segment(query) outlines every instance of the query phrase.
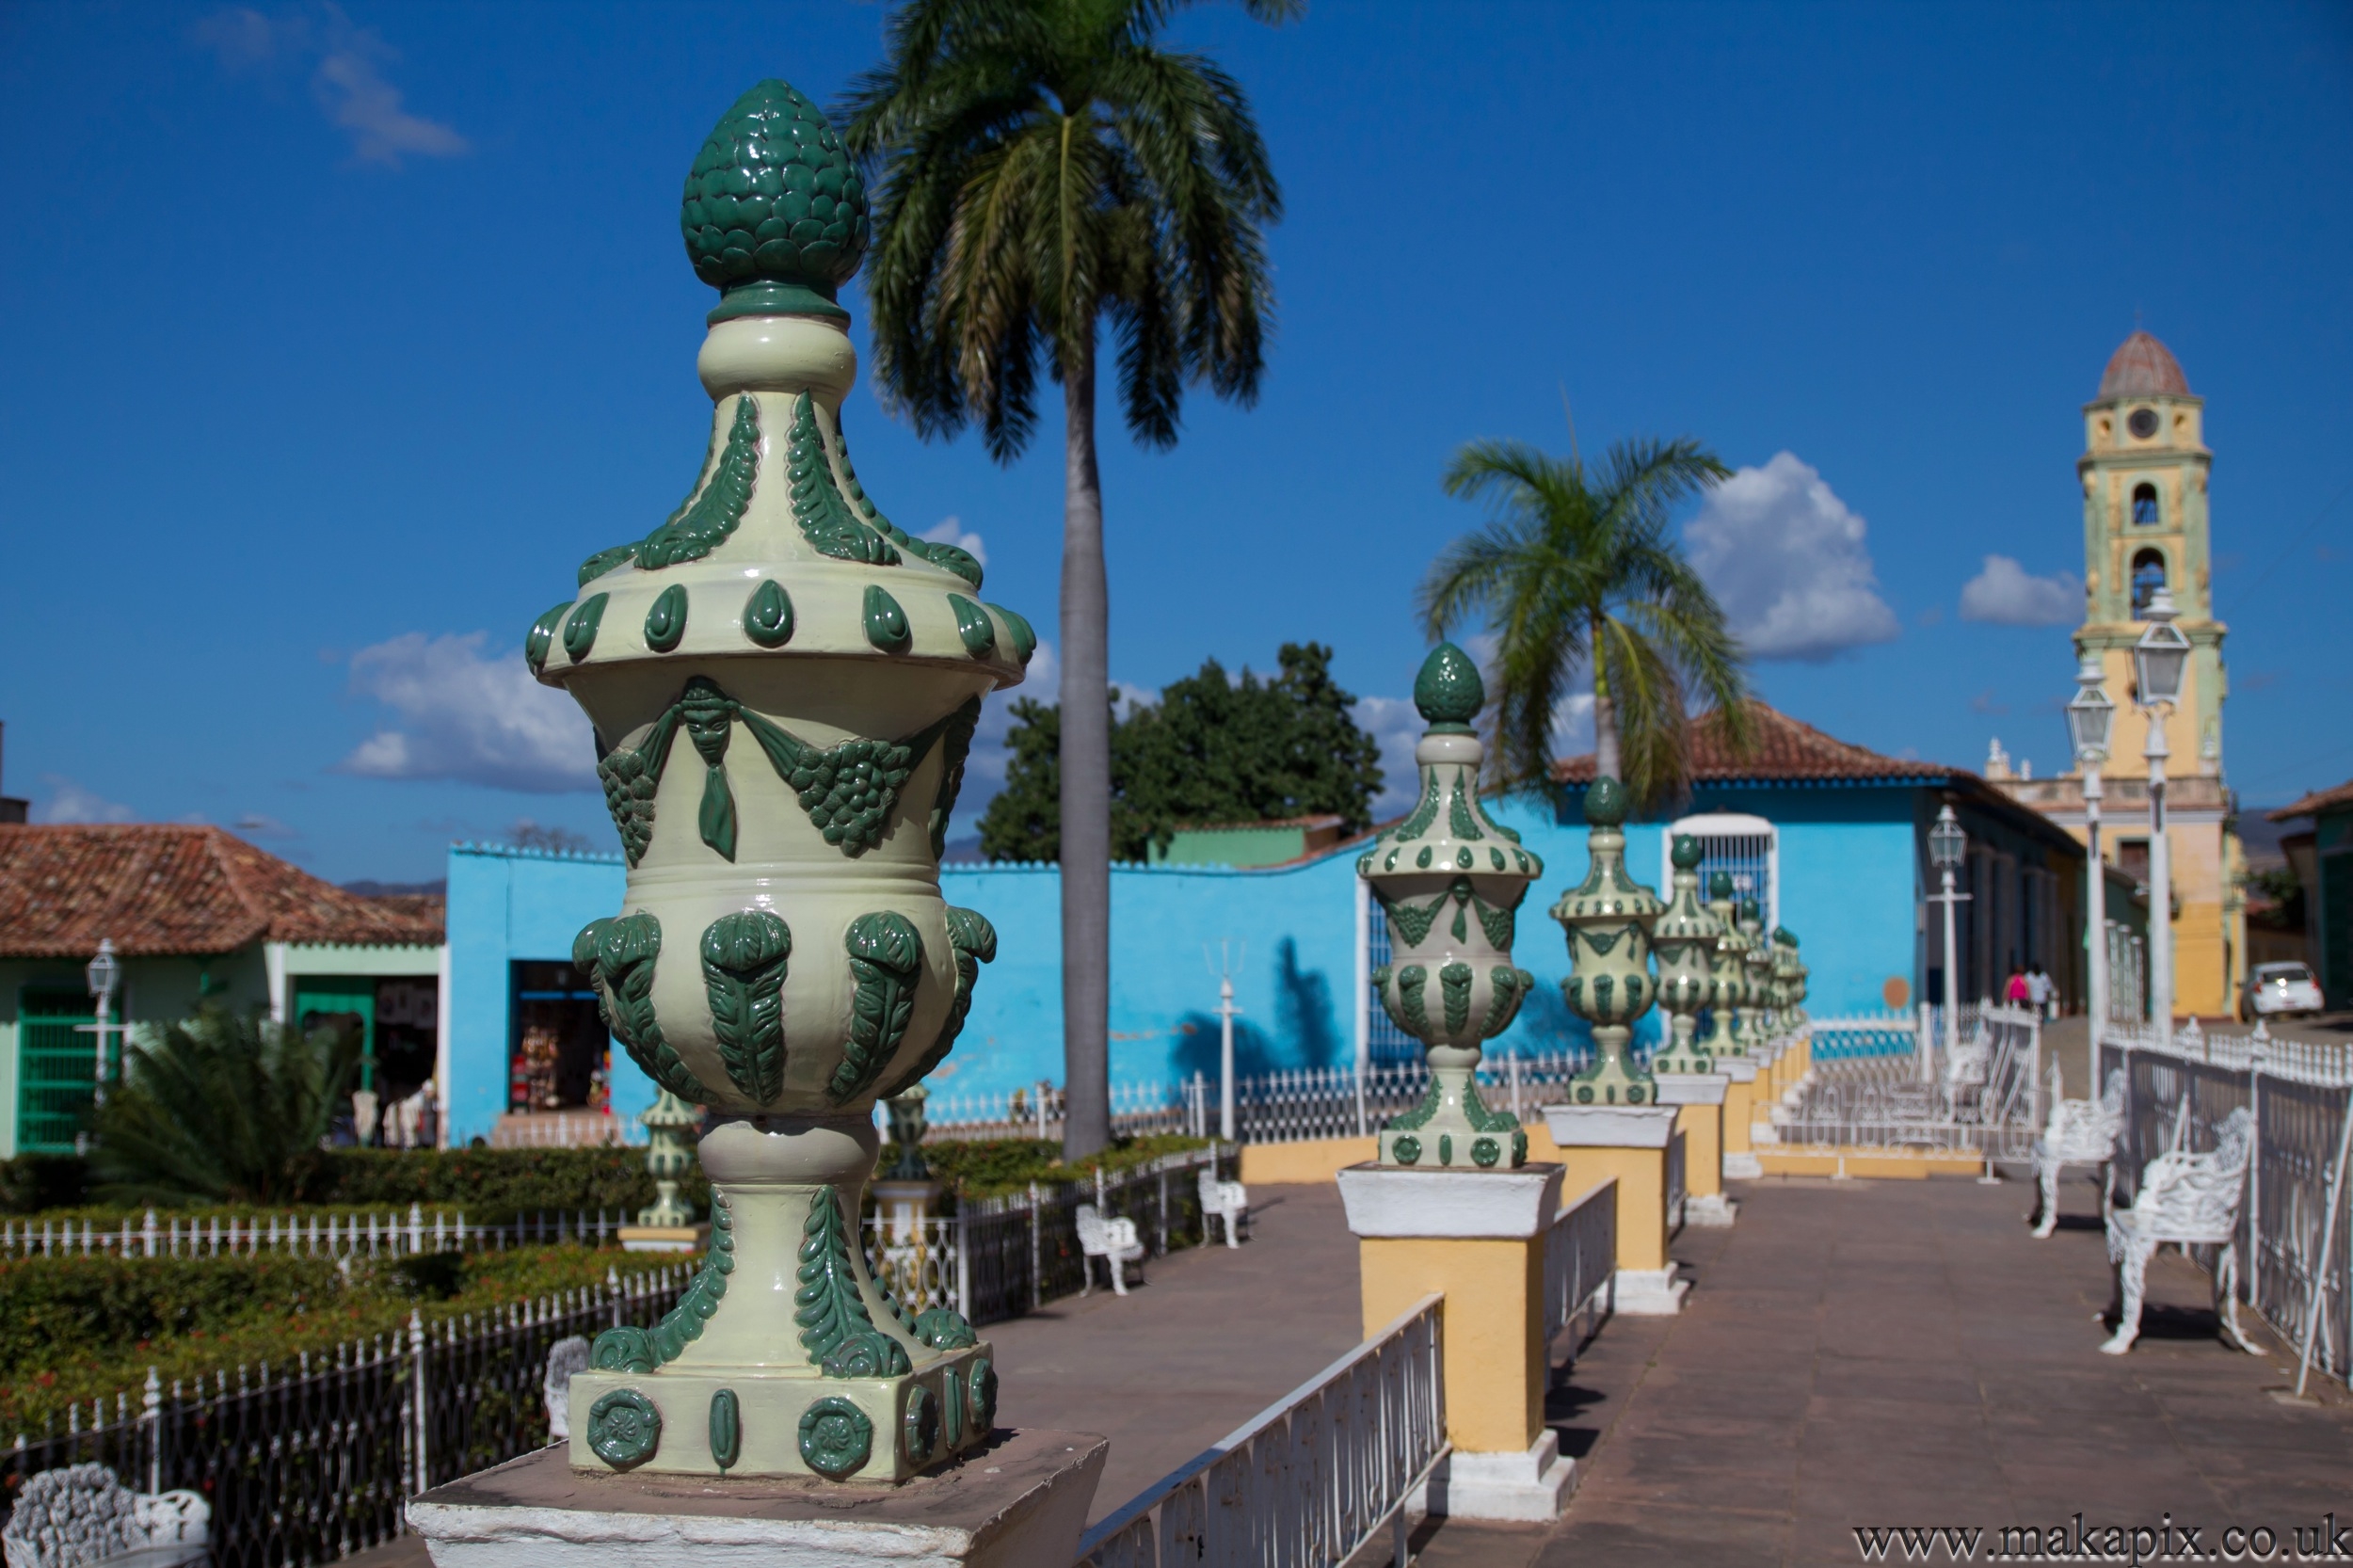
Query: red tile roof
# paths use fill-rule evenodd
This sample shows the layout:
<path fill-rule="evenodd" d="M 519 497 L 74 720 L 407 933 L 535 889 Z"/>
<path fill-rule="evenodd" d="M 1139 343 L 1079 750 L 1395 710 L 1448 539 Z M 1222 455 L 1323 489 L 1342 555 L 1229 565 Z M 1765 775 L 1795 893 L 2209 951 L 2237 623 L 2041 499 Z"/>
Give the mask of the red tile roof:
<path fill-rule="evenodd" d="M 1721 716 L 1711 712 L 1692 721 L 1691 782 L 1886 781 L 1975 777 L 1965 771 L 1931 762 L 1891 758 L 1836 739 L 1753 699 L 1749 705 L 1755 743 L 1745 755 L 1736 755 L 1722 736 Z M 1587 783 L 1594 776 L 1594 758 L 1591 753 L 1557 760 L 1551 772 L 1557 783 Z"/>
<path fill-rule="evenodd" d="M 2326 809 L 2353 803 L 2353 779 L 2333 788 L 2311 793 L 2286 806 L 2265 813 L 2269 821 L 2281 822 L 2314 815 Z"/>
<path fill-rule="evenodd" d="M 84 957 L 108 936 L 126 956 L 224 954 L 261 939 L 307 944 L 437 945 L 442 940 L 442 900 L 370 899 L 337 888 L 218 828 L 163 824 L 0 826 L 0 956 Z"/>
<path fill-rule="evenodd" d="M 2152 334 L 2137 329 L 2115 352 L 2105 370 L 2098 395 L 2100 400 L 2127 396 L 2166 394 L 2185 396 L 2191 395 L 2184 372 L 2169 349 Z"/>

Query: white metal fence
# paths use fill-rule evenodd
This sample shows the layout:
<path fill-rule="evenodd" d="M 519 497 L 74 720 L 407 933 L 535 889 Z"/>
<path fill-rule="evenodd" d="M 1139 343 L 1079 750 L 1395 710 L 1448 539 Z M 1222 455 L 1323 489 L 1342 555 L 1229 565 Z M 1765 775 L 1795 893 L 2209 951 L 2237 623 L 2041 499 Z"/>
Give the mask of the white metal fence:
<path fill-rule="evenodd" d="M 1571 1353 L 1595 1332 L 1613 1308 L 1616 1258 L 1617 1181 L 1612 1176 L 1562 1207 L 1545 1236 L 1544 1254 L 1544 1336 L 1547 1347 L 1557 1341 L 1564 1331 L 1573 1331 Z"/>
<path fill-rule="evenodd" d="M 2190 1146 L 2212 1147 L 2215 1128 L 2235 1109 L 2248 1108 L 2256 1119 L 2251 1183 L 2241 1209 L 2239 1290 L 2243 1299 L 2300 1349 L 2309 1329 L 2313 1365 L 2343 1381 L 2353 1362 L 2353 1214 L 2341 1160 L 2349 1102 L 2353 1104 L 2353 1051 L 2345 1047 L 2272 1039 L 2266 1034 L 2204 1034 L 2193 1026 L 2166 1037 L 2147 1025 L 2112 1025 L 2103 1032 L 2098 1078 L 2104 1085 L 2114 1071 L 2125 1075 L 2127 1116 L 2116 1179 L 2128 1200 L 2147 1162 L 2171 1146 L 2185 1104 Z M 2211 1269 L 2216 1249 L 2201 1246 L 2192 1255 Z"/>
<path fill-rule="evenodd" d="M 622 1210 L 537 1210 L 497 1224 L 471 1224 L 463 1211 L 425 1213 L 419 1204 L 405 1213 L 234 1215 L 228 1217 L 160 1216 L 151 1208 L 136 1225 L 128 1218 L 104 1225 L 92 1219 L 0 1222 L 0 1257 L 89 1256 L 153 1257 L 208 1256 L 269 1253 L 337 1257 L 493 1249 L 515 1245 L 570 1242 L 600 1246 L 614 1239 L 632 1218 Z"/>
<path fill-rule="evenodd" d="M 2047 1116 L 2047 1090 L 2041 1072 L 2041 1017 L 2030 1009 L 1981 1005 L 1962 1008 L 1956 1023 L 1958 1048 L 1947 1053 L 1935 1010 L 1926 1009 L 1908 1041 L 1884 1020 L 1826 1020 L 1816 1025 L 1812 1075 L 1789 1104 L 1769 1107 L 1769 1144 L 1812 1149 L 1897 1148 L 1929 1152 L 1965 1152 L 1998 1160 L 2026 1160 Z M 1850 1048 L 1825 1055 L 1821 1044 L 1825 1025 Z"/>
<path fill-rule="evenodd" d="M 1405 1506 L 1450 1449 L 1446 1438 L 1441 1298 L 1432 1294 L 1366 1342 L 1089 1530 L 1080 1544 L 1080 1568 L 1336 1568 L 1388 1529 L 1398 1568 L 1407 1564 Z"/>

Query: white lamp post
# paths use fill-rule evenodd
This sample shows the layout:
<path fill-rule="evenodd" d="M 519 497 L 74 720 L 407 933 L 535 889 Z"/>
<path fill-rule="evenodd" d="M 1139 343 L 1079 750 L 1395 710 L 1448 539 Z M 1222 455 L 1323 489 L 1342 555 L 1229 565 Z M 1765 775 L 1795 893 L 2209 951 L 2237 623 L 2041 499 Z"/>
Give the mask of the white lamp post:
<path fill-rule="evenodd" d="M 1929 835 L 1931 862 L 1941 874 L 1942 891 L 1929 902 L 1942 903 L 1945 965 L 1943 1043 L 1948 1063 L 1957 1049 L 1959 986 L 1955 918 L 1955 904 L 1972 896 L 1955 891 L 1956 873 L 1965 856 L 1966 839 L 1950 804 L 1943 805 Z M 1922 1081 L 1929 1081 L 1932 1076 L 1925 1051 L 1921 1064 Z"/>
<path fill-rule="evenodd" d="M 1216 1011 L 1221 1019 L 1220 1139 L 1227 1143 L 1237 1142 L 1235 1121 L 1234 1018 L 1242 1012 L 1236 1002 L 1231 976 L 1234 964 L 1229 944 L 1221 942 L 1218 976 L 1220 984 L 1220 1000 Z M 1209 952 L 1205 943 L 1205 961 Z"/>
<path fill-rule="evenodd" d="M 2146 710 L 2148 739 L 2143 753 L 2149 763 L 2150 829 L 2150 1011 L 2160 1038 L 2169 1039 L 2174 990 L 2170 901 L 2169 836 L 2165 819 L 2166 760 L 2169 754 L 2165 734 L 2166 714 L 2179 697 L 2191 644 L 2173 623 L 2176 613 L 2169 590 L 2157 589 L 2144 614 L 2148 626 L 2134 647 L 2137 681 L 2136 701 Z"/>
<path fill-rule="evenodd" d="M 2103 690 L 2103 673 L 2098 654 L 2085 654 L 2076 678 L 2080 689 L 2065 709 L 2072 746 L 2081 770 L 2089 847 L 2086 902 L 2087 1001 L 2090 1037 L 2096 1042 L 2107 1018 L 2109 982 L 2105 910 L 2105 877 L 2100 834 L 2100 813 L 2104 789 L 2101 767 L 2106 757 L 2115 706 Z"/>
<path fill-rule="evenodd" d="M 110 938 L 103 938 L 96 955 L 86 967 L 86 982 L 89 992 L 96 1000 L 96 1022 L 91 1027 L 95 1037 L 94 1106 L 104 1106 L 109 1065 L 108 1036 L 113 1027 L 111 1020 L 113 1000 L 120 980 L 121 968 Z"/>

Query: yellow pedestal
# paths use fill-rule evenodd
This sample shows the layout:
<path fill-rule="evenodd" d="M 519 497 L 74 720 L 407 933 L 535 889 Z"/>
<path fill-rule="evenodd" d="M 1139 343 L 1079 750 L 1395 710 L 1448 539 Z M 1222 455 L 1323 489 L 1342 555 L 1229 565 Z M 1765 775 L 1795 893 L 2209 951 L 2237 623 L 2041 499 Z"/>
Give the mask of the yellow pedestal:
<path fill-rule="evenodd" d="M 1432 1293 L 1442 1296 L 1448 1435 L 1456 1451 L 1431 1487 L 1431 1511 L 1461 1517 L 1548 1521 L 1564 1507 L 1574 1469 L 1542 1417 L 1549 1368 L 1544 1336 L 1544 1250 L 1545 1236 L 1559 1208 L 1564 1171 L 1558 1163 L 1531 1163 L 1513 1171 L 1417 1170 L 1367 1163 L 1341 1170 L 1338 1181 L 1352 1231 L 1359 1237 L 1363 1333 L 1369 1336 Z"/>
<path fill-rule="evenodd" d="M 1616 1311 L 1635 1315 L 1669 1315 L 1678 1312 L 1689 1284 L 1678 1280 L 1668 1250 L 1667 1147 L 1679 1112 L 1673 1106 L 1641 1108 L 1558 1105 L 1545 1109 L 1546 1127 L 1567 1170 L 1567 1190 L 1582 1192 L 1603 1180 L 1617 1180 L 1617 1237 Z"/>
<path fill-rule="evenodd" d="M 1678 1109 L 1677 1129 L 1686 1141 L 1685 1189 L 1688 1198 L 1714 1197 L 1722 1193 L 1721 1161 L 1722 1124 L 1722 1106 L 1716 1104 L 1686 1104 Z"/>
<path fill-rule="evenodd" d="M 1728 1156 L 1750 1154 L 1753 1146 L 1750 1128 L 1753 1116 L 1753 1082 L 1733 1080 L 1729 1083 L 1722 1112 L 1722 1152 Z"/>

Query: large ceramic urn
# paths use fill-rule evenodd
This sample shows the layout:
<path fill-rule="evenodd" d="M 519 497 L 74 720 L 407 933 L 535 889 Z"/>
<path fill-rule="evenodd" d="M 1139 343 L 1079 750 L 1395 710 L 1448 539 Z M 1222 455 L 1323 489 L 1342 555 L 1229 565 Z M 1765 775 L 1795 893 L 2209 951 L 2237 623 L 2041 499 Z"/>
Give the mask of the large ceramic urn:
<path fill-rule="evenodd" d="M 1371 976 L 1380 1002 L 1400 1029 L 1424 1045 L 1432 1080 L 1421 1103 L 1389 1121 L 1378 1136 L 1379 1163 L 1427 1168 L 1521 1166 L 1527 1160 L 1527 1137 L 1513 1113 L 1484 1106 L 1474 1080 L 1484 1042 L 1510 1025 L 1534 979 L 1512 960 L 1516 912 L 1544 862 L 1484 811 L 1478 790 L 1484 749 L 1471 723 L 1484 703 L 1483 682 L 1468 655 L 1449 642 L 1433 651 L 1417 678 L 1414 699 L 1429 728 L 1416 747 L 1421 792 L 1417 808 L 1361 856 L 1356 866 L 1381 905 L 1390 940 L 1390 961 Z"/>
<path fill-rule="evenodd" d="M 680 222 L 696 272 L 721 291 L 696 364 L 714 408 L 709 448 L 670 517 L 604 529 L 637 536 L 581 562 L 574 594 L 533 626 L 526 655 L 538 679 L 569 692 L 593 721 L 600 778 L 629 871 L 621 908 L 580 932 L 573 957 L 593 979 L 613 1034 L 663 1090 L 710 1113 L 697 1153 L 713 1187 L 711 1249 L 680 1305 L 653 1326 L 607 1330 L 571 1390 L 578 1467 L 896 1481 L 987 1437 L 996 1390 L 988 1349 L 953 1312 L 910 1310 L 871 1277 L 857 1239 L 861 1202 L 877 1156 L 873 1104 L 920 1080 L 954 1045 L 979 966 L 995 955 L 989 922 L 942 902 L 937 859 L 984 695 L 1018 681 L 1034 639 L 1023 618 L 981 600 L 982 568 L 962 550 L 908 536 L 880 511 L 853 471 L 841 417 L 857 361 L 835 290 L 856 271 L 870 233 L 861 180 L 820 110 L 783 82 L 766 81 L 744 94 L 709 136 L 688 173 Z"/>
<path fill-rule="evenodd" d="M 1698 868 L 1703 857 L 1702 843 L 1692 835 L 1677 835 L 1670 850 L 1673 872 L 1671 900 L 1653 923 L 1651 941 L 1657 968 L 1657 1005 L 1670 1018 L 1669 1038 L 1649 1063 L 1653 1074 L 1708 1074 L 1714 1071 L 1713 1058 L 1696 1044 L 1697 1014 L 1716 1000 L 1715 951 L 1721 928 L 1717 920 L 1700 901 Z"/>
<path fill-rule="evenodd" d="M 1592 1024 L 1596 1049 L 1595 1061 L 1573 1080 L 1568 1092 L 1574 1104 L 1642 1106 L 1657 1103 L 1653 1076 L 1634 1061 L 1629 1048 L 1633 1023 L 1654 1004 L 1657 994 L 1650 967 L 1652 926 L 1664 908 L 1654 890 L 1632 880 L 1625 868 L 1623 825 L 1629 803 L 1623 784 L 1603 775 L 1587 789 L 1584 799 L 1590 858 L 1588 877 L 1562 896 L 1549 912 L 1564 928 L 1572 973 L 1561 984 L 1570 1010 Z"/>
<path fill-rule="evenodd" d="M 1738 926 L 1731 873 L 1718 870 L 1709 878 L 1707 901 L 1704 906 L 1716 927 L 1716 935 L 1707 955 L 1711 988 L 1708 1029 L 1694 1044 L 1713 1059 L 1744 1057 L 1747 1046 L 1737 1027 L 1737 1008 L 1746 985 L 1744 962 L 1748 942 Z"/>

